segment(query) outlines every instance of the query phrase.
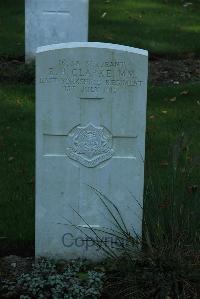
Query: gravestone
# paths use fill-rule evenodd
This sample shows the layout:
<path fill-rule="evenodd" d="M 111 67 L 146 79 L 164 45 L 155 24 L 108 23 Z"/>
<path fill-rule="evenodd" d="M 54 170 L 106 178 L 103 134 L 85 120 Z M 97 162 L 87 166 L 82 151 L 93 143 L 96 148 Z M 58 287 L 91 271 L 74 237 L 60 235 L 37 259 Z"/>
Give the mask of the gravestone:
<path fill-rule="evenodd" d="M 94 240 L 90 240 L 91 228 L 98 232 L 104 228 L 113 229 L 113 219 L 99 197 L 97 190 L 115 204 L 119 210 L 129 230 L 141 236 L 142 230 L 142 217 L 144 170 L 147 83 L 148 53 L 144 50 L 118 45 L 99 43 L 70 43 L 66 44 L 54 45 L 39 48 L 36 57 L 36 158 L 36 256 L 72 259 L 77 258 L 88 258 L 95 261 L 103 258 L 104 253 L 96 247 Z M 104 238 L 108 246 L 112 246 L 115 240 L 101 232 L 100 240 Z"/>
<path fill-rule="evenodd" d="M 71 42 L 80 42 L 88 40 L 88 8 L 89 0 L 25 0 L 25 44 L 26 62 L 32 61 L 35 57 L 37 47 L 52 44 Z"/>

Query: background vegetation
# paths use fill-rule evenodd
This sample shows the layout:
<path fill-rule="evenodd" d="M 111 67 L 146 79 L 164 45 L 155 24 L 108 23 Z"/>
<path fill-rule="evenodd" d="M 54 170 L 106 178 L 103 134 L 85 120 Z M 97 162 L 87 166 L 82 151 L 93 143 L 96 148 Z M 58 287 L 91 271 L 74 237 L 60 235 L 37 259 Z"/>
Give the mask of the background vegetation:
<path fill-rule="evenodd" d="M 90 29 L 89 40 L 124 44 L 147 49 L 154 55 L 180 56 L 187 54 L 198 54 L 200 50 L 200 41 L 199 37 L 200 29 L 199 22 L 200 0 L 193 0 L 191 5 L 186 4 L 190 1 L 174 0 L 115 0 L 90 0 Z M 22 58 L 24 55 L 24 0 L 8 0 L 0 2 L 0 57 L 15 58 Z"/>

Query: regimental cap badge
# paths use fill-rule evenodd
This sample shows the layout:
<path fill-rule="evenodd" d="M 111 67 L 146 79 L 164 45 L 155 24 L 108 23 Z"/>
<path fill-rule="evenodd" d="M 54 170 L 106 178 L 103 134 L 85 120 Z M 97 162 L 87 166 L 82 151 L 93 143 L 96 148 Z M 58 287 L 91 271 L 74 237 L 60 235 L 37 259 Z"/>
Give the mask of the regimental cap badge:
<path fill-rule="evenodd" d="M 106 128 L 102 127 L 98 127 L 90 123 L 88 125 L 83 127 L 79 126 L 72 130 L 69 135 L 69 146 L 67 149 L 67 153 L 68 157 L 78 162 L 87 167 L 94 167 L 107 160 L 111 158 L 114 152 L 112 148 L 112 136 L 110 132 Z"/>

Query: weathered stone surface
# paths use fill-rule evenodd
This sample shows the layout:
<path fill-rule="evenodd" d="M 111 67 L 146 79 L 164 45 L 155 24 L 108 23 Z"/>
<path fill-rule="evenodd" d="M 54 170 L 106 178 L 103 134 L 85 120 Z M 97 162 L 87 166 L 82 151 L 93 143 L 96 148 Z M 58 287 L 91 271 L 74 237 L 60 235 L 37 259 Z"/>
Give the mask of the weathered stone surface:
<path fill-rule="evenodd" d="M 25 3 L 25 43 L 26 61 L 28 62 L 34 59 L 37 47 L 42 46 L 53 44 L 71 42 L 80 42 L 88 40 L 88 0 L 26 0 Z"/>
<path fill-rule="evenodd" d="M 39 48 L 36 58 L 36 91 L 37 95 L 36 116 L 36 133 L 37 137 L 36 148 L 36 255 L 70 259 L 84 257 L 94 260 L 102 258 L 102 253 L 79 229 L 90 235 L 87 224 L 96 229 L 113 228 L 113 219 L 92 187 L 97 189 L 111 200 L 118 208 L 128 228 L 141 236 L 142 226 L 142 215 L 143 193 L 145 142 L 146 113 L 147 72 L 148 62 L 147 51 L 124 46 L 98 43 L 69 43 Z M 115 241 L 113 237 L 102 234 L 108 245 L 112 246 Z M 79 228 L 67 225 L 68 221 Z"/>

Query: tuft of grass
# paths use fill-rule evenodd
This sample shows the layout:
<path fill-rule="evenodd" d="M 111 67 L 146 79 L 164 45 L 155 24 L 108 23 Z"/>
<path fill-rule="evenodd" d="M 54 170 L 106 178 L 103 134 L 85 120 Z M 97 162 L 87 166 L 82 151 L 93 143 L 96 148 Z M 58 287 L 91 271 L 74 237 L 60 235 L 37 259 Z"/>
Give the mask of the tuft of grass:
<path fill-rule="evenodd" d="M 113 228 L 94 229 L 88 225 L 87 220 L 77 213 L 87 226 L 91 234 L 87 234 L 104 253 L 108 258 L 105 267 L 107 271 L 107 283 L 105 291 L 110 294 L 110 298 L 128 298 L 132 299 L 159 298 L 164 299 L 168 298 L 175 299 L 198 299 L 200 294 L 199 283 L 200 285 L 200 225 L 199 218 L 200 192 L 196 189 L 189 197 L 186 191 L 188 180 L 193 170 L 187 165 L 188 161 L 184 160 L 187 171 L 185 176 L 180 176 L 180 172 L 185 154 L 184 149 L 187 143 L 183 135 L 178 138 L 173 150 L 171 165 L 171 174 L 167 186 L 160 186 L 156 176 L 149 179 L 150 183 L 146 185 L 145 199 L 144 204 L 143 238 L 136 235 L 134 230 L 128 231 L 125 223 L 116 205 L 112 202 L 100 191 L 92 187 L 93 191 L 97 194 L 102 204 L 110 216 Z M 116 247 L 108 246 L 106 242 L 103 243 L 102 234 L 114 236 L 116 241 Z M 182 185 L 179 184 L 181 179 Z"/>
<path fill-rule="evenodd" d="M 135 234 L 134 227 L 132 231 L 128 231 L 120 212 L 113 202 L 99 191 L 93 188 L 93 191 L 98 195 L 99 199 L 111 218 L 113 225 L 113 229 L 105 229 L 102 233 L 114 236 L 117 244 L 115 248 L 111 247 L 109 249 L 106 243 L 101 242 L 100 247 L 107 256 L 107 270 L 108 274 L 107 292 L 112 294 L 111 298 L 145 298 L 198 299 L 200 295 L 200 223 L 199 219 L 200 193 L 196 187 L 189 195 L 186 187 L 191 174 L 194 170 L 188 163 L 185 153 L 185 147 L 187 144 L 184 134 L 178 137 L 173 149 L 171 164 L 171 174 L 166 185 L 159 183 L 158 176 L 155 175 L 149 179 L 146 188 L 144 204 L 143 233 L 143 239 Z M 101 237 L 102 230 L 97 229 L 93 239 L 97 246 L 99 245 L 96 236 Z M 185 165 L 186 172 L 185 175 L 181 175 L 183 165 Z M 94 229 L 89 228 L 92 234 Z M 138 251 L 138 245 L 141 250 L 142 251 Z"/>
<path fill-rule="evenodd" d="M 199 247 L 200 241 L 200 223 L 199 219 L 200 193 L 199 185 L 196 183 L 199 176 L 200 160 L 200 156 L 188 158 L 188 139 L 183 132 L 177 139 L 172 151 L 171 157 L 166 170 L 167 173 L 164 181 L 160 172 L 159 167 L 155 161 L 154 167 L 147 162 L 146 168 L 151 167 L 148 171 L 149 175 L 146 179 L 145 210 L 144 211 L 145 216 L 144 223 L 146 240 L 150 239 L 153 244 L 149 247 L 156 247 L 158 251 L 161 244 L 163 244 L 173 252 L 177 248 L 182 249 L 186 247 L 194 249 Z"/>

